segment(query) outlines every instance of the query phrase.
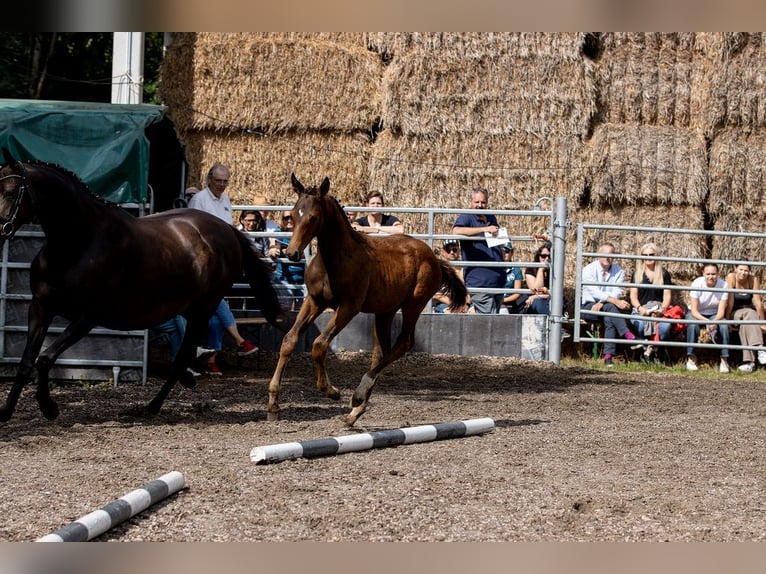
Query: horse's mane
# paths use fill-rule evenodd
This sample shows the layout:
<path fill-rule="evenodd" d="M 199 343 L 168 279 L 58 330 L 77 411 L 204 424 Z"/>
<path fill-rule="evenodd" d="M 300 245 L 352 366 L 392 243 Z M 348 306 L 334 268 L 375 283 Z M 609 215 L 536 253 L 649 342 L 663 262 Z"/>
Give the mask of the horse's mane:
<path fill-rule="evenodd" d="M 67 177 L 73 181 L 74 185 L 79 187 L 91 197 L 107 206 L 120 207 L 118 203 L 106 199 L 95 194 L 85 182 L 78 175 L 67 168 L 57 164 L 41 160 L 30 160 L 22 162 L 22 163 L 33 166 L 43 167 L 58 171 L 62 175 Z"/>

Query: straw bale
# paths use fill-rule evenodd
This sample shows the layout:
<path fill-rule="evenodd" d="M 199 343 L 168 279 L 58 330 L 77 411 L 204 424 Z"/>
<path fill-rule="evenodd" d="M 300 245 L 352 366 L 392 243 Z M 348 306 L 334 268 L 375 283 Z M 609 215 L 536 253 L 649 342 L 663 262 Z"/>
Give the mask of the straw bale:
<path fill-rule="evenodd" d="M 391 130 L 384 130 L 379 134 L 373 147 L 369 178 L 371 187 L 384 190 L 391 204 L 452 208 L 467 208 L 470 190 L 479 185 L 490 191 L 490 205 L 503 209 L 531 209 L 539 198 L 564 196 L 570 199 L 580 197 L 585 179 L 579 163 L 580 142 L 576 137 L 554 136 L 542 139 L 530 134 L 522 134 L 511 136 L 488 136 L 480 134 L 465 134 L 429 137 L 395 135 Z"/>
<path fill-rule="evenodd" d="M 710 191 L 707 205 L 711 214 L 715 216 L 730 214 L 743 218 L 754 218 L 762 222 L 766 215 L 766 128 L 750 134 L 739 129 L 730 128 L 718 132 L 711 143 L 709 167 L 710 179 Z"/>
<path fill-rule="evenodd" d="M 294 203 L 295 197 L 290 181 L 292 171 L 306 185 L 319 185 L 324 177 L 330 177 L 331 193 L 343 203 L 357 205 L 356 198 L 367 189 L 367 167 L 369 159 L 370 140 L 366 134 L 325 133 L 306 131 L 263 137 L 243 137 L 238 134 L 224 134 L 212 131 L 187 133 L 185 140 L 190 177 L 189 185 L 204 186 L 204 176 L 211 165 L 218 162 L 228 165 L 232 171 L 230 184 L 227 192 L 234 204 L 254 204 L 257 196 L 264 196 L 274 205 Z"/>
<path fill-rule="evenodd" d="M 186 105 L 190 110 L 174 110 L 173 117 L 178 130 L 217 130 L 250 129 L 272 133 L 297 129 L 328 129 L 347 132 L 366 130 L 378 122 L 380 114 L 380 87 L 383 65 L 378 56 L 363 47 L 320 41 L 295 41 L 236 36 L 232 39 L 221 33 L 219 42 L 208 41 L 194 42 L 193 53 L 174 58 L 172 52 L 189 50 L 189 45 L 170 46 L 161 72 L 162 94 L 168 106 Z M 191 92 L 180 97 L 179 92 Z"/>
<path fill-rule="evenodd" d="M 594 207 L 618 205 L 701 205 L 707 198 L 707 160 L 706 141 L 700 133 L 681 128 L 650 126 L 604 124 L 596 129 L 592 138 L 583 151 L 590 197 L 584 204 Z"/>
<path fill-rule="evenodd" d="M 706 59 L 705 86 L 703 106 L 703 127 L 706 134 L 712 138 L 718 130 L 736 126 L 745 132 L 752 132 L 766 126 L 766 54 L 766 33 L 717 34 L 705 34 Z"/>
<path fill-rule="evenodd" d="M 193 117 L 193 85 L 194 39 L 197 35 L 193 33 L 176 34 L 173 37 L 173 43 L 166 51 L 160 66 L 160 80 L 158 88 L 158 94 L 161 101 L 168 109 L 167 115 L 172 121 L 177 131 L 184 131 L 191 128 Z"/>
<path fill-rule="evenodd" d="M 735 211 L 721 213 L 716 219 L 714 226 L 715 230 L 754 233 L 760 234 L 760 237 L 740 236 L 712 236 L 712 258 L 717 259 L 763 261 L 766 254 L 766 234 L 764 234 L 763 217 L 744 216 Z M 722 274 L 730 270 L 730 266 L 724 265 L 721 269 Z"/>
<path fill-rule="evenodd" d="M 602 54 L 595 67 L 595 76 L 598 89 L 599 122 L 615 124 L 628 123 L 692 128 L 696 126 L 700 120 L 702 94 L 703 56 L 696 47 L 694 33 L 605 33 L 600 35 Z"/>
<path fill-rule="evenodd" d="M 201 32 L 196 35 L 198 44 L 247 43 L 255 39 L 266 40 L 274 40 L 284 42 L 311 42 L 334 43 L 342 46 L 367 48 L 368 42 L 368 33 L 358 32 Z"/>
<path fill-rule="evenodd" d="M 574 284 L 576 269 L 576 260 L 577 224 L 582 223 L 619 226 L 668 227 L 680 229 L 704 230 L 704 214 L 701 208 L 693 206 L 620 206 L 611 208 L 569 210 L 569 217 L 571 224 L 567 232 L 567 255 L 565 281 L 570 284 Z M 607 241 L 614 243 L 616 253 L 638 255 L 643 244 L 653 241 L 658 247 L 660 256 L 687 258 L 699 261 L 707 257 L 707 240 L 705 235 L 686 235 L 652 231 L 632 231 L 617 229 L 596 229 L 586 228 L 583 235 L 583 252 L 596 252 L 601 244 Z M 668 262 L 664 264 L 676 284 L 689 282 L 699 275 L 698 263 L 691 262 L 685 263 Z M 617 262 L 625 269 L 628 276 L 632 274 L 636 260 L 625 260 L 621 262 Z"/>
<path fill-rule="evenodd" d="M 585 33 L 496 32 L 381 32 L 369 34 L 368 45 L 379 52 L 385 58 L 397 57 L 412 52 L 423 54 L 447 53 L 468 58 L 509 55 L 520 58 L 537 57 L 546 57 L 580 60 Z"/>
<path fill-rule="evenodd" d="M 383 101 L 382 120 L 385 127 L 406 135 L 428 135 L 468 133 L 499 135 L 531 133 L 543 138 L 556 133 L 585 137 L 596 108 L 596 95 L 591 62 L 584 58 L 576 59 L 548 56 L 519 56 L 507 53 L 489 53 L 473 56 L 453 52 L 421 51 L 409 52 L 391 61 L 383 76 Z"/>

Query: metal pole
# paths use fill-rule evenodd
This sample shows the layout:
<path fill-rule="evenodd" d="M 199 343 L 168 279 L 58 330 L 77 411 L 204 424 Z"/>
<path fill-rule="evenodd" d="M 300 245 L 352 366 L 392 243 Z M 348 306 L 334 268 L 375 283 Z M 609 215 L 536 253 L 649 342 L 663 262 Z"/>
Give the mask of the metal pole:
<path fill-rule="evenodd" d="M 550 275 L 550 308 L 548 328 L 548 335 L 549 360 L 558 365 L 561 357 L 561 323 L 563 319 L 564 281 L 565 255 L 567 220 L 567 206 L 565 197 L 557 197 L 554 217 L 552 251 Z"/>

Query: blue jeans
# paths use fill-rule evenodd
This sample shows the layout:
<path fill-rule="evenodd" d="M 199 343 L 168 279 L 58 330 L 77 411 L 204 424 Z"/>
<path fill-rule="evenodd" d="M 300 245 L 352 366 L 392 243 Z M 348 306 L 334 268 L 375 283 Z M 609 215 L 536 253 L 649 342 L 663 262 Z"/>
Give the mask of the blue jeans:
<path fill-rule="evenodd" d="M 729 324 L 717 324 L 716 335 L 713 341 L 722 345 L 729 345 Z M 687 343 L 694 343 L 698 342 L 701 324 L 687 323 Z M 720 356 L 723 358 L 729 358 L 729 351 L 728 347 L 721 348 Z M 687 347 L 687 356 L 695 354 L 695 347 Z M 685 318 L 688 320 L 696 320 L 696 318 L 688 311 Z M 715 313 L 708 315 L 702 314 L 709 319 L 715 316 Z"/>
<path fill-rule="evenodd" d="M 236 325 L 235 319 L 226 300 L 222 299 L 210 320 L 208 326 L 208 346 L 217 351 L 221 351 L 223 346 L 223 341 L 224 329 Z"/>
<path fill-rule="evenodd" d="M 638 312 L 634 311 L 631 318 L 631 321 L 639 338 L 644 337 L 643 334 L 647 324 L 651 321 L 642 320 Z M 664 340 L 668 338 L 672 327 L 672 324 L 668 322 L 653 322 L 656 330 L 659 335 L 659 340 Z"/>
<path fill-rule="evenodd" d="M 174 317 L 167 320 L 160 324 L 155 326 L 154 329 L 168 335 L 169 352 L 171 361 L 173 361 L 180 349 L 185 332 L 186 324 L 186 320 L 182 315 L 177 315 Z"/>
<path fill-rule="evenodd" d="M 596 322 L 603 322 L 604 326 L 604 338 L 611 339 L 622 338 L 629 331 L 626 319 L 621 317 L 601 316 L 588 313 L 596 303 L 590 302 L 582 304 L 581 311 L 581 317 L 587 321 Z M 612 342 L 604 342 L 603 349 L 605 355 L 614 355 L 616 351 L 616 343 Z M 621 310 L 612 303 L 604 303 L 601 309 L 602 312 L 617 313 L 621 313 Z"/>

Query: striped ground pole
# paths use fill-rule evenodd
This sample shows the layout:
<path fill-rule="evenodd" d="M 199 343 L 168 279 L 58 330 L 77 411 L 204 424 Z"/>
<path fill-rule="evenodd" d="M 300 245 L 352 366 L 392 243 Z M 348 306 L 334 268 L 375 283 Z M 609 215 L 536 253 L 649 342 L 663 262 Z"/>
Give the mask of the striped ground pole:
<path fill-rule="evenodd" d="M 418 426 L 325 438 L 300 442 L 293 442 L 257 447 L 250 452 L 250 459 L 257 464 L 275 462 L 299 458 L 314 458 L 377 448 L 382 448 L 483 434 L 494 430 L 494 420 L 490 418 L 480 418 Z"/>
<path fill-rule="evenodd" d="M 109 503 L 100 509 L 83 516 L 77 520 L 62 528 L 37 540 L 37 542 L 82 542 L 89 541 L 167 497 L 185 487 L 185 479 L 179 471 L 172 471 L 121 497 Z"/>

